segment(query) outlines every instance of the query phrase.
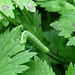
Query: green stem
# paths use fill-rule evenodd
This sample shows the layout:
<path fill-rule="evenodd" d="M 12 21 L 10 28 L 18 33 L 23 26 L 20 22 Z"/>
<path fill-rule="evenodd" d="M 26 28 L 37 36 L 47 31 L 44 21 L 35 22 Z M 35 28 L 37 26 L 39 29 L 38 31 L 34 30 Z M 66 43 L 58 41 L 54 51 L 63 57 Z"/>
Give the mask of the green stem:
<path fill-rule="evenodd" d="M 8 20 L 16 26 L 20 25 L 18 24 L 8 17 L 2 12 L 0 11 L 1 14 Z"/>
<path fill-rule="evenodd" d="M 24 44 L 24 41 L 26 44 L 26 40 L 28 37 L 28 40 L 32 43 L 38 48 L 39 48 L 39 50 L 43 52 L 44 53 L 45 53 L 49 56 L 56 60 L 57 61 L 61 63 L 67 63 L 65 59 L 64 61 L 61 57 L 55 55 L 50 51 L 52 50 L 50 50 L 40 41 L 31 33 L 28 31 L 24 31 L 22 35 L 21 42 L 21 44 Z"/>
<path fill-rule="evenodd" d="M 68 60 L 65 60 L 59 56 L 55 55 L 51 52 L 50 52 L 46 54 L 55 60 L 63 64 L 68 64 L 70 63 L 66 61 Z"/>

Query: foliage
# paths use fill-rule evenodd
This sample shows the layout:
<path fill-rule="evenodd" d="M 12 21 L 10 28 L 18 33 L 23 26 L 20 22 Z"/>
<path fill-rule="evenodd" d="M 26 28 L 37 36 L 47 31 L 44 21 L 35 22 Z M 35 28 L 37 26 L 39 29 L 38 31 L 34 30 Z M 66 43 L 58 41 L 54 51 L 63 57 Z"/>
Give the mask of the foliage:
<path fill-rule="evenodd" d="M 37 75 L 55 75 L 55 74 L 52 69 L 52 67 L 48 68 L 50 67 L 48 66 L 46 61 L 42 62 L 39 58 L 35 56 L 34 58 L 34 62 L 33 59 L 30 63 L 26 64 L 31 68 L 29 69 L 26 71 L 25 71 L 23 75 L 31 75 L 29 74 L 34 75 L 32 74 Z M 38 66 L 37 67 L 37 65 L 38 65 Z"/>
<path fill-rule="evenodd" d="M 35 6 L 37 6 L 36 3 L 31 0 L 22 0 L 24 1 L 20 0 L 13 0 L 16 5 L 16 7 L 19 6 L 19 7 L 22 11 L 24 7 L 28 10 L 33 12 L 37 11 L 36 10 Z"/>
<path fill-rule="evenodd" d="M 36 3 L 40 5 L 40 6 L 46 8 L 44 9 L 50 12 L 60 12 L 58 13 L 62 14 L 73 11 L 74 9 L 75 11 L 75 7 L 69 3 L 64 0 L 52 0 L 48 1 L 38 2 Z"/>
<path fill-rule="evenodd" d="M 9 74 L 14 75 L 16 75 L 16 73 L 21 73 L 29 68 L 30 67 L 28 67 L 24 65 L 21 64 L 25 63 L 30 61 L 28 60 L 37 53 L 26 51 L 24 49 L 24 45 L 22 46 L 20 45 L 18 39 L 15 39 L 15 36 L 17 36 L 20 29 L 20 26 L 18 30 L 17 28 L 17 32 L 16 29 L 13 29 L 9 34 L 9 30 L 7 30 L 2 34 L 0 36 L 0 75 L 11 75 Z M 12 37 L 10 36 L 13 35 Z"/>
<path fill-rule="evenodd" d="M 66 71 L 66 75 L 74 75 L 75 73 L 75 65 L 74 67 L 72 63 L 71 62 L 68 68 L 68 71 Z"/>
<path fill-rule="evenodd" d="M 51 22 L 51 26 L 57 30 L 62 31 L 57 35 L 61 36 L 64 36 L 66 38 L 72 38 L 73 37 L 72 34 L 75 30 L 74 23 L 74 19 L 75 17 L 74 16 L 75 14 L 71 13 L 72 14 L 66 14 L 62 15 L 60 19 L 58 20 L 60 21 L 56 21 L 52 23 Z M 68 44 L 69 46 L 69 43 Z M 72 43 L 72 45 L 73 45 L 73 44 Z"/>
<path fill-rule="evenodd" d="M 13 10 L 17 9 L 15 8 L 19 6 L 19 7 L 22 11 L 24 8 L 24 7 L 28 10 L 32 12 L 35 12 L 36 10 L 35 6 L 37 6 L 36 3 L 31 0 L 26 0 L 28 1 L 24 0 L 23 1 L 21 0 L 7 0 L 9 1 L 4 0 L 0 0 L 0 11 L 3 15 L 4 14 L 9 17 L 14 18 L 15 18 L 14 11 Z M 3 22 L 3 24 L 6 28 L 7 27 L 9 23 L 8 22 L 0 13 L 0 20 L 4 21 Z M 6 22 L 6 26 L 5 24 Z M 17 6 L 14 6 L 15 5 Z M 3 19 L 5 20 L 2 20 Z"/>
<path fill-rule="evenodd" d="M 75 0 L 0 0 L 0 75 L 75 75 L 75 36 Z"/>
<path fill-rule="evenodd" d="M 24 29 L 26 29 L 35 35 L 41 42 L 45 43 L 44 38 L 44 37 L 41 27 L 41 15 L 40 13 L 39 15 L 37 10 L 34 14 L 30 12 L 28 12 L 28 11 L 24 9 L 25 10 L 21 11 L 20 15 L 20 19 L 22 24 L 24 27 Z"/>
<path fill-rule="evenodd" d="M 12 17 L 13 19 L 14 17 L 13 9 L 14 10 L 15 9 L 11 0 L 5 1 L 7 0 L 0 0 L 0 11 L 1 11 L 8 16 Z M 10 12 L 10 13 L 9 14 L 9 12 Z"/>

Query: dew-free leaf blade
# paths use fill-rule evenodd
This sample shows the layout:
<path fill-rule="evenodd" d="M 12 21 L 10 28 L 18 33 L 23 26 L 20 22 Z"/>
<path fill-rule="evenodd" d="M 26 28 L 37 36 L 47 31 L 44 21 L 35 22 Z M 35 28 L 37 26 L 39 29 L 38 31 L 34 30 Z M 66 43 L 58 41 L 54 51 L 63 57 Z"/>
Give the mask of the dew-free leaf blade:
<path fill-rule="evenodd" d="M 64 0 L 49 0 L 51 1 L 47 0 L 49 1 L 38 1 L 37 4 L 40 5 L 40 6 L 46 8 L 44 9 L 50 12 L 59 12 L 61 14 L 67 13 L 68 12 L 69 13 L 75 10 L 75 7 L 71 4 L 67 2 Z"/>
<path fill-rule="evenodd" d="M 68 72 L 67 70 L 65 75 L 75 75 L 75 65 L 74 65 L 71 63 L 70 63 L 68 68 Z"/>
<path fill-rule="evenodd" d="M 24 48 L 26 47 L 24 45 L 20 45 L 19 41 L 16 40 L 15 42 L 15 35 L 17 35 L 18 32 L 14 31 L 15 30 L 19 31 L 21 27 L 20 25 L 19 28 L 17 26 L 16 28 L 9 32 L 9 30 L 7 30 L 2 34 L 0 34 L 0 75 L 11 75 L 9 74 L 13 75 L 17 75 L 17 73 L 23 73 L 23 71 L 28 70 L 26 69 L 30 68 L 25 65 L 21 65 L 28 62 L 29 62 L 31 57 L 34 57 L 32 56 L 36 55 L 36 53 L 27 51 L 26 52 Z M 12 38 L 12 34 L 15 34 L 13 37 Z"/>
<path fill-rule="evenodd" d="M 22 11 L 24 7 L 28 10 L 32 12 L 35 12 L 36 11 L 36 7 L 34 6 L 37 6 L 35 2 L 32 0 L 13 0 L 15 3 L 17 8 L 19 5 L 19 7 Z"/>
<path fill-rule="evenodd" d="M 75 36 L 73 37 L 68 39 L 70 40 L 67 42 L 67 46 L 74 45 L 75 47 Z"/>
<path fill-rule="evenodd" d="M 9 17 L 10 16 L 12 18 L 14 18 L 14 14 L 13 11 L 14 7 L 13 4 L 11 0 L 0 0 L 0 11 L 2 12 Z"/>
<path fill-rule="evenodd" d="M 56 21 L 52 23 L 51 22 L 51 26 L 55 29 L 62 32 L 59 33 L 59 36 L 64 36 L 66 38 L 70 38 L 72 33 L 75 31 L 75 25 L 74 27 L 75 23 L 75 20 L 74 22 L 75 16 L 75 14 L 65 14 L 60 17 L 59 21 Z"/>
<path fill-rule="evenodd" d="M 27 64 L 30 68 L 26 71 L 25 70 L 24 74 L 21 75 L 55 75 L 55 73 L 53 71 L 52 67 L 49 68 L 49 66 L 46 61 L 42 62 L 36 55 L 33 62 L 32 60 L 31 62 Z"/>

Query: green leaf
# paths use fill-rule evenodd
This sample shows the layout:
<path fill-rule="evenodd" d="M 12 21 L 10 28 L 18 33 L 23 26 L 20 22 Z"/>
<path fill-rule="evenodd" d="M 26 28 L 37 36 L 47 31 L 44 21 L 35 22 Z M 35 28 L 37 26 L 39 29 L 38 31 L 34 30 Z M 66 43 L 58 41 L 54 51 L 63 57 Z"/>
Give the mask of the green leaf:
<path fill-rule="evenodd" d="M 22 11 L 24 7 L 28 10 L 32 12 L 35 12 L 36 10 L 35 6 L 37 6 L 35 2 L 32 0 L 13 0 L 15 3 L 17 8 L 19 5 L 19 7 Z"/>
<path fill-rule="evenodd" d="M 20 19 L 18 15 L 20 15 L 19 11 L 18 10 L 14 10 L 14 14 L 15 16 L 14 21 L 19 24 L 21 24 L 21 23 Z"/>
<path fill-rule="evenodd" d="M 48 1 L 41 1 L 40 3 L 40 1 L 36 3 L 42 7 L 46 8 L 44 9 L 50 12 L 59 12 L 60 14 L 67 13 L 68 11 L 68 13 L 75 10 L 75 7 L 71 4 L 67 2 L 64 0 L 65 1 L 61 0 L 52 0 Z"/>
<path fill-rule="evenodd" d="M 11 0 L 0 0 L 0 11 L 1 11 L 6 15 L 12 17 L 10 18 L 14 18 L 14 14 L 13 11 L 14 7 L 13 4 Z"/>
<path fill-rule="evenodd" d="M 9 25 L 9 21 L 7 19 L 3 19 L 2 22 L 5 27 L 7 27 Z"/>
<path fill-rule="evenodd" d="M 75 47 L 75 36 L 73 37 L 68 39 L 70 40 L 67 42 L 67 46 L 74 45 Z"/>
<path fill-rule="evenodd" d="M 74 67 L 72 63 L 71 62 L 68 68 L 68 71 L 66 71 L 66 75 L 75 75 L 75 64 Z"/>
<path fill-rule="evenodd" d="M 15 40 L 20 36 L 21 32 L 21 30 L 23 27 L 24 26 L 20 25 L 11 30 L 11 32 L 10 36 Z"/>
<path fill-rule="evenodd" d="M 75 14 L 71 13 L 73 14 L 65 14 L 60 17 L 59 21 L 56 21 L 52 23 L 51 24 L 52 27 L 57 30 L 60 31 L 59 36 L 64 36 L 66 38 L 70 38 L 72 33 L 75 31 L 75 20 L 74 22 L 75 18 Z"/>
<path fill-rule="evenodd" d="M 53 70 L 51 66 L 50 69 L 46 61 L 42 62 L 39 58 L 35 56 L 34 61 L 31 61 L 31 62 L 27 64 L 30 68 L 26 71 L 25 70 L 24 74 L 21 75 L 55 75 L 55 72 L 54 74 Z"/>
<path fill-rule="evenodd" d="M 38 6 L 39 4 L 40 6 L 45 8 L 45 10 L 52 12 L 50 11 L 55 12 L 56 12 L 61 10 L 61 6 L 59 1 L 57 0 L 53 0 L 55 1 L 45 1 L 37 2 Z"/>
<path fill-rule="evenodd" d="M 24 9 L 25 10 L 21 11 L 20 15 L 20 19 L 22 24 L 24 27 L 24 29 L 27 29 L 29 31 L 35 36 L 42 42 L 45 44 L 46 42 L 44 40 L 44 35 L 41 28 L 41 14 L 38 14 L 38 11 L 34 12 L 36 13 L 28 12 L 28 11 Z"/>
<path fill-rule="evenodd" d="M 12 33 L 14 30 L 14 28 L 10 33 L 9 30 L 7 30 L 2 34 L 0 34 L 0 75 L 17 75 L 17 73 L 23 73 L 23 71 L 28 70 L 26 69 L 30 68 L 25 65 L 21 65 L 24 63 L 29 62 L 29 59 L 35 55 L 37 53 L 26 51 L 24 49 L 25 46 L 24 45 L 20 45 L 19 41 L 18 40 L 14 40 L 14 38 L 15 36 L 12 37 Z M 13 34 L 16 34 L 16 30 L 15 32 Z M 19 28 L 18 32 L 20 30 Z"/>

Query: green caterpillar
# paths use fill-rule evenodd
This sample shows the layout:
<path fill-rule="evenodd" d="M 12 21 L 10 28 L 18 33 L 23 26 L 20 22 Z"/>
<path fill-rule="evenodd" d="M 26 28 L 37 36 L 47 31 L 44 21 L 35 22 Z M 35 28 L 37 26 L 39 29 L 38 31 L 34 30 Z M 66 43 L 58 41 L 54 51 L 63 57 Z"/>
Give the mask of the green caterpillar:
<path fill-rule="evenodd" d="M 45 53 L 49 53 L 49 49 L 42 43 L 31 33 L 29 31 L 25 31 L 22 33 L 21 42 L 19 43 L 24 44 L 25 44 L 28 37 L 28 41 L 29 40 L 38 47 L 41 51 Z"/>
<path fill-rule="evenodd" d="M 37 48 L 40 48 L 38 49 L 45 53 L 49 56 L 58 61 L 59 62 L 64 63 L 66 61 L 64 60 L 50 52 L 50 50 L 42 43 L 31 33 L 29 31 L 25 31 L 22 33 L 21 40 L 20 44 L 25 44 L 27 40 L 27 39 L 32 43 L 35 45 L 36 45 Z"/>

